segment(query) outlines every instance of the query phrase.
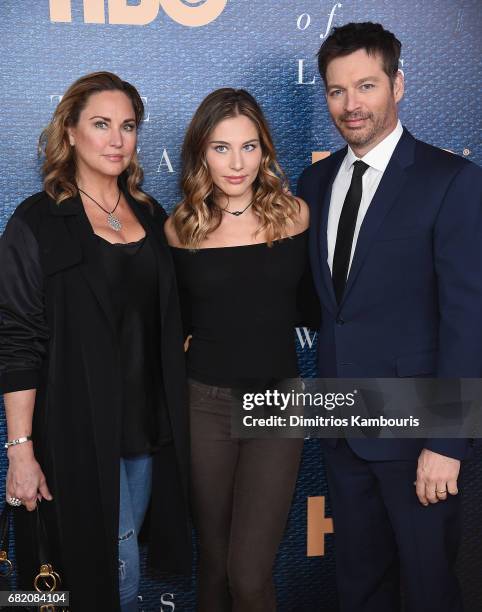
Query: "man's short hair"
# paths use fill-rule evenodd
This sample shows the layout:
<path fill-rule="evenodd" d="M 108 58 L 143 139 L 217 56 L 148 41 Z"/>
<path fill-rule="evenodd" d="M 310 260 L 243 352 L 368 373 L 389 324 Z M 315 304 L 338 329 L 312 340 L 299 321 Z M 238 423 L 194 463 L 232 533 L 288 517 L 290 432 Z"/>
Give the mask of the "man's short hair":
<path fill-rule="evenodd" d="M 348 55 L 363 48 L 369 55 L 379 54 L 382 59 L 383 69 L 393 83 L 399 68 L 399 60 L 401 49 L 401 42 L 380 24 L 369 22 L 349 23 L 333 29 L 332 33 L 324 41 L 318 53 L 318 67 L 321 76 L 326 86 L 326 73 L 329 62 L 336 58 Z"/>

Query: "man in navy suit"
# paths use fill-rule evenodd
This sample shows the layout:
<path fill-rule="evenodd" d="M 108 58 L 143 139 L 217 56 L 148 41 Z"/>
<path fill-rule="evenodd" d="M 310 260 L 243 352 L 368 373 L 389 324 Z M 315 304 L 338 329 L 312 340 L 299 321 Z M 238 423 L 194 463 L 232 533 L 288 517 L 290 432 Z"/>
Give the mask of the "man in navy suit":
<path fill-rule="evenodd" d="M 318 59 L 330 115 L 348 146 L 306 169 L 299 180 L 298 194 L 309 203 L 311 211 L 310 257 L 322 313 L 319 341 L 319 377 L 482 377 L 482 171 L 475 164 L 415 139 L 399 122 L 397 105 L 404 93 L 403 74 L 397 69 L 401 46 L 395 36 L 376 23 L 358 23 L 336 28 L 320 48 Z M 463 606 L 454 569 L 459 537 L 459 510 L 458 483 L 461 461 L 468 455 L 469 441 L 460 439 L 392 440 L 347 439 L 325 444 L 327 471 L 335 525 L 338 586 L 341 612 L 395 612 L 401 609 L 400 578 L 407 612 L 462 612 Z"/>

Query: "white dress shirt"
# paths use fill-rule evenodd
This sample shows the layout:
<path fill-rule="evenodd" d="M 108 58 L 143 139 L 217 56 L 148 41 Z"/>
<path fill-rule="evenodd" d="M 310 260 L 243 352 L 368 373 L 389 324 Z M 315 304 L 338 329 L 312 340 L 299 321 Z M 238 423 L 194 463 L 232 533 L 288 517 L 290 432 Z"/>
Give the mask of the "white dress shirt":
<path fill-rule="evenodd" d="M 403 128 L 399 120 L 396 127 L 390 134 L 363 157 L 358 159 L 350 147 L 341 165 L 333 184 L 330 203 L 327 229 L 328 263 L 331 273 L 339 221 L 345 198 L 351 182 L 354 162 L 360 159 L 369 166 L 362 178 L 362 195 L 355 228 L 349 266 L 350 270 L 358 237 L 362 223 L 385 170 L 395 149 L 403 133 Z"/>

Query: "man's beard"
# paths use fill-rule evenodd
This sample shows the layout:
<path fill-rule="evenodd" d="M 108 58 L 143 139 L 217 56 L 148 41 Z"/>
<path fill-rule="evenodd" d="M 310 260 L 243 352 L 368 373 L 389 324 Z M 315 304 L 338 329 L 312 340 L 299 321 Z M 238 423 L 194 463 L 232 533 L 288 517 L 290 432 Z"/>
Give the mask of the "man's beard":
<path fill-rule="evenodd" d="M 376 116 L 372 113 L 365 114 L 359 113 L 345 113 L 341 118 L 337 119 L 336 126 L 342 136 L 349 145 L 362 146 L 366 146 L 376 139 L 378 135 L 382 133 L 386 128 L 389 122 L 389 115 L 388 111 L 383 115 Z M 363 119 L 367 121 L 367 125 L 362 128 L 354 129 L 348 128 L 344 122 L 348 119 Z"/>

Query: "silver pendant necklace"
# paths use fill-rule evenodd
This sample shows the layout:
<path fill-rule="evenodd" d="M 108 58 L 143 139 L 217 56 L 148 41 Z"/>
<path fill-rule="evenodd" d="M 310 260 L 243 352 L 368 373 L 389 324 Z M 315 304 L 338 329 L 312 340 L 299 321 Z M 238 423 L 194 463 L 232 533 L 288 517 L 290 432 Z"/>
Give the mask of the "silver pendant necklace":
<path fill-rule="evenodd" d="M 80 188 L 77 189 L 91 200 L 108 215 L 107 220 L 108 225 L 115 231 L 117 232 L 122 229 L 122 224 L 118 217 L 114 215 L 116 209 L 120 201 L 121 192 L 119 189 L 119 194 L 115 205 L 112 211 L 108 211 L 91 196 Z"/>

